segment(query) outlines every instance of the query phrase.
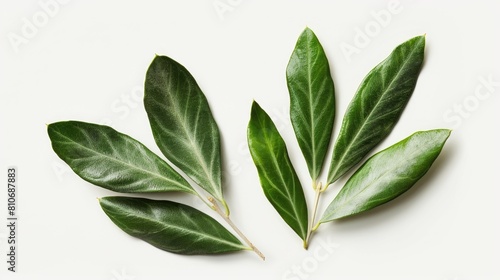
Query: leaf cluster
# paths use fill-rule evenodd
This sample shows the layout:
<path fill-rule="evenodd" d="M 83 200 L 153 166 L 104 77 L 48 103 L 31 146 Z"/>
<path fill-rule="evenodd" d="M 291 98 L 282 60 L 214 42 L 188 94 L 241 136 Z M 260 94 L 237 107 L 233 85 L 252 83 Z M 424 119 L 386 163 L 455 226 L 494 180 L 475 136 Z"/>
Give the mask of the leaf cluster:
<path fill-rule="evenodd" d="M 268 114 L 254 101 L 248 126 L 248 145 L 259 175 L 262 188 L 267 198 L 282 218 L 304 242 L 306 249 L 312 233 L 323 223 L 363 212 L 383 204 L 397 197 L 413 186 L 428 170 L 441 151 L 451 132 L 445 128 L 416 132 L 407 138 L 372 156 L 357 169 L 326 209 L 320 219 L 316 223 L 316 215 L 321 194 L 332 184 L 362 162 L 369 154 L 394 128 L 414 91 L 424 58 L 425 36 L 417 36 L 397 46 L 390 55 L 371 70 L 362 81 L 347 109 L 334 145 L 326 180 L 324 184 L 318 180 L 323 167 L 332 135 L 335 113 L 335 90 L 328 60 L 323 48 L 313 31 L 306 27 L 298 39 L 286 69 L 286 77 L 290 100 L 290 117 L 297 141 L 307 165 L 315 195 L 312 214 L 310 218 L 303 188 L 291 161 L 285 143 Z"/>
<path fill-rule="evenodd" d="M 156 56 L 146 73 L 144 104 L 156 144 L 170 164 L 138 141 L 107 126 L 77 121 L 65 121 L 48 124 L 48 132 L 53 149 L 60 158 L 67 163 L 78 176 L 93 184 L 112 191 L 123 193 L 150 193 L 181 192 L 197 196 L 224 219 L 244 241 L 246 245 L 217 221 L 208 215 L 192 207 L 172 201 L 163 201 L 132 197 L 115 196 L 98 199 L 102 209 L 117 226 L 127 233 L 163 250 L 180 254 L 213 254 L 244 250 L 253 250 L 263 258 L 262 254 L 237 228 L 229 218 L 229 208 L 223 196 L 221 164 L 220 133 L 205 96 L 192 76 L 181 64 L 166 56 Z M 181 170 L 183 175 L 176 171 L 172 165 Z M 196 183 L 191 185 L 185 176 Z"/>
<path fill-rule="evenodd" d="M 249 150 L 256 166 L 264 194 L 282 218 L 303 241 L 306 249 L 312 234 L 321 224 L 366 211 L 392 200 L 411 188 L 429 169 L 440 153 L 451 131 L 445 129 L 419 131 L 363 161 L 376 146 L 392 131 L 414 91 L 424 58 L 425 36 L 417 36 L 396 47 L 389 56 L 370 71 L 361 83 L 346 111 L 331 155 L 327 178 L 324 183 L 319 180 L 331 141 L 335 114 L 335 89 L 327 56 L 317 37 L 310 29 L 306 28 L 297 41 L 286 70 L 286 77 L 290 100 L 290 117 L 297 141 L 307 165 L 315 194 L 311 216 L 299 177 L 288 154 L 286 144 L 270 117 L 258 103 L 254 101 L 247 131 Z M 184 66 L 167 56 L 156 56 L 146 72 L 144 104 L 154 139 L 164 158 L 157 155 L 137 140 L 108 126 L 78 121 L 65 121 L 48 124 L 48 134 L 54 151 L 81 178 L 97 186 L 119 193 L 155 193 L 180 192 L 196 196 L 219 215 L 232 228 L 232 232 L 209 215 L 188 205 L 166 200 L 153 200 L 139 197 L 113 196 L 99 199 L 100 206 L 113 223 L 127 233 L 163 250 L 180 254 L 216 254 L 244 250 L 252 250 L 264 259 L 263 255 L 236 226 L 230 218 L 230 209 L 223 195 L 220 132 L 205 96 L 194 78 Z M 321 195 L 332 184 L 360 164 L 357 169 L 316 222 L 316 215 Z"/>

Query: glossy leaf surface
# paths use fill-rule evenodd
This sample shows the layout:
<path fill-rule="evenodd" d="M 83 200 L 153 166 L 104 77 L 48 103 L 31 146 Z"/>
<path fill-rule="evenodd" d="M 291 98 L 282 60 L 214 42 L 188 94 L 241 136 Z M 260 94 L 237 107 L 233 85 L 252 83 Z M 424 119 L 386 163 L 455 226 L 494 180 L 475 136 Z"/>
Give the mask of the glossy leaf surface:
<path fill-rule="evenodd" d="M 169 160 L 183 171 L 201 187 L 220 201 L 224 201 L 221 186 L 221 166 L 220 137 L 218 127 L 213 117 L 205 96 L 188 70 L 177 62 L 166 56 L 156 56 L 149 68 L 146 75 L 144 104 L 156 143 L 162 152 Z"/>
<path fill-rule="evenodd" d="M 101 207 L 111 220 L 124 231 L 130 235 L 143 240 L 160 249 L 174 253 L 190 255 L 197 254 L 214 254 L 248 249 L 232 234 L 213 218 L 189 206 L 169 201 L 161 201 L 128 197 L 104 197 L 99 200 Z"/>
<path fill-rule="evenodd" d="M 349 106 L 346 111 L 338 138 L 335 144 L 328 179 L 329 184 L 334 182 L 360 161 L 381 141 L 390 133 L 400 117 L 415 88 L 424 57 L 425 36 L 418 36 L 407 41 L 400 45 L 383 61 L 368 73 L 362 82 Z"/>
<path fill-rule="evenodd" d="M 308 216 L 307 207 L 302 187 L 295 171 L 289 158 L 285 143 L 271 119 L 263 109 L 255 102 L 253 102 L 251 113 L 251 117 L 248 127 L 248 142 L 251 155 L 257 168 L 262 188 L 267 198 L 287 224 L 304 240 L 306 236 Z"/>
<path fill-rule="evenodd" d="M 366 161 L 354 174 L 327 208 L 320 222 L 322 223 L 366 211 L 385 203 L 395 198 L 410 189 L 429 169 L 441 151 L 446 141 L 450 134 L 450 130 L 444 129 L 417 132 L 407 138 L 384 150 L 376 154 Z"/>
<path fill-rule="evenodd" d="M 53 148 L 57 155 L 69 165 L 75 173 L 85 180 L 99 186 L 113 191 L 127 193 L 179 191 L 195 193 L 189 183 L 183 178 L 164 161 L 138 141 L 107 126 L 75 121 L 65 121 L 48 125 L 48 132 Z"/>
<path fill-rule="evenodd" d="M 290 96 L 290 115 L 295 134 L 302 152 L 306 160 L 311 177 L 315 182 L 321 170 L 331 137 L 335 111 L 335 107 L 334 84 L 330 72 L 328 60 L 322 47 L 318 39 L 311 29 L 306 28 L 300 36 L 297 42 L 288 64 L 286 72 L 288 88 Z"/>

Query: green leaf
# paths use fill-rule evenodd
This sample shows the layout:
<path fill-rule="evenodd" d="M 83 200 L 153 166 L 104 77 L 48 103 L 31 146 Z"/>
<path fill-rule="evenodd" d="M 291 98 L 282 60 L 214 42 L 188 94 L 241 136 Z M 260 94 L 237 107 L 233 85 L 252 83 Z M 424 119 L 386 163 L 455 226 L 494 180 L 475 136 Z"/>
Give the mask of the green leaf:
<path fill-rule="evenodd" d="M 358 89 L 345 114 L 339 135 L 335 145 L 328 177 L 328 184 L 333 183 L 355 165 L 361 161 L 372 149 L 390 133 L 400 117 L 415 88 L 424 57 L 425 36 L 418 36 L 407 41 L 400 45 L 383 61 L 368 73 Z"/>
<path fill-rule="evenodd" d="M 145 241 L 160 249 L 174 253 L 190 255 L 199 254 L 214 254 L 248 249 L 232 234 L 213 218 L 189 206 L 169 201 L 161 201 L 128 197 L 104 197 L 99 200 L 101 207 L 108 216 L 117 226 L 130 235 Z"/>
<path fill-rule="evenodd" d="M 441 151 L 451 131 L 446 129 L 438 129 L 434 130 L 417 132 L 407 138 L 376 154 L 366 161 L 354 174 L 327 208 L 320 222 L 322 223 L 363 212 L 385 203 L 395 198 L 410 189 L 429 169 Z"/>
<path fill-rule="evenodd" d="M 144 104 L 156 143 L 166 158 L 187 174 L 191 179 L 225 205 L 221 184 L 221 164 L 220 137 L 218 127 L 213 117 L 206 98 L 193 77 L 182 65 L 166 56 L 156 56 L 149 68 L 146 75 Z"/>
<path fill-rule="evenodd" d="M 48 133 L 51 140 L 53 149 L 59 157 L 69 165 L 75 173 L 85 180 L 96 185 L 113 191 L 125 193 L 154 192 L 180 191 L 197 194 L 185 179 L 174 170 L 164 161 L 138 141 L 124 134 L 118 132 L 111 127 L 76 121 L 67 121 L 59 122 L 48 125 Z"/>
<path fill-rule="evenodd" d="M 306 160 L 311 177 L 315 182 L 321 171 L 330 140 L 333 126 L 335 111 L 335 107 L 334 84 L 331 76 L 327 57 L 318 39 L 311 29 L 306 28 L 300 36 L 297 42 L 287 67 L 287 81 L 290 98 L 290 109 L 291 121 L 301 150 Z"/>
<path fill-rule="evenodd" d="M 285 221 L 304 241 L 306 237 L 308 217 L 307 207 L 303 191 L 298 177 L 289 158 L 285 143 L 271 119 L 261 107 L 254 101 L 252 106 L 251 117 L 248 127 L 248 143 L 251 155 L 257 168 L 263 190 L 267 198 Z"/>

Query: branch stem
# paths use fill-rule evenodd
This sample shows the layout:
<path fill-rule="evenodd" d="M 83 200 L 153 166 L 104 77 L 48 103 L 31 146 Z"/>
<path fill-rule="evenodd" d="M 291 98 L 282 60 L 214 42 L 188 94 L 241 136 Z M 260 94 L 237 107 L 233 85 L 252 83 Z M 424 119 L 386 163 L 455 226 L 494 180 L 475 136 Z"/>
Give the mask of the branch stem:
<path fill-rule="evenodd" d="M 322 184 L 320 181 L 320 183 L 316 185 L 313 181 L 313 186 L 315 190 L 315 194 L 312 217 L 308 226 L 308 230 L 305 241 L 304 242 L 304 248 L 307 249 L 309 244 L 309 242 L 313 232 L 318 228 L 314 226 L 315 224 L 315 220 L 320 197 L 323 190 Z"/>
<path fill-rule="evenodd" d="M 251 243 L 251 242 L 239 229 L 232 221 L 229 217 L 229 215 L 226 215 L 227 212 L 222 211 L 217 202 L 213 197 L 209 197 L 208 199 L 212 204 L 212 209 L 214 209 L 231 227 L 258 256 L 263 260 L 265 260 L 265 257 L 259 249 Z"/>

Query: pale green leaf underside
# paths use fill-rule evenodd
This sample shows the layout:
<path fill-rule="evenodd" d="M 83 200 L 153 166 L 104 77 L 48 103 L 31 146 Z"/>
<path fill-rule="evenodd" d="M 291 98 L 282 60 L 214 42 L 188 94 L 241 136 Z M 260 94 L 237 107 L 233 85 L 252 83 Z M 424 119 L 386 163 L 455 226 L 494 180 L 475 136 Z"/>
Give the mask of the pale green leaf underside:
<path fill-rule="evenodd" d="M 400 45 L 383 61 L 369 72 L 362 82 L 349 106 L 346 111 L 338 138 L 335 144 L 328 177 L 329 185 L 334 182 L 360 161 L 379 143 L 390 133 L 400 117 L 415 88 L 424 57 L 425 36 L 418 36 L 407 41 Z"/>
<path fill-rule="evenodd" d="M 195 194 L 195 192 L 186 180 L 175 171 L 164 161 L 138 141 L 107 126 L 75 121 L 65 121 L 48 125 L 48 132 L 53 148 L 57 155 L 69 165 L 75 173 L 85 180 L 99 186 L 113 191 L 126 193 L 181 191 Z"/>
<path fill-rule="evenodd" d="M 287 224 L 304 240 L 306 238 L 307 230 L 308 216 L 307 207 L 303 191 L 298 177 L 289 158 L 286 146 L 270 117 L 266 113 L 255 101 L 252 106 L 251 117 L 248 127 L 248 145 L 254 162 L 257 168 L 262 188 L 267 198 Z"/>
<path fill-rule="evenodd" d="M 450 134 L 450 130 L 444 129 L 417 132 L 407 138 L 376 154 L 366 161 L 355 173 L 348 181 L 328 207 L 320 221 L 322 223 L 348 216 L 369 210 L 387 202 L 397 197 L 412 187 L 429 169 L 440 153 L 446 141 Z"/>
<path fill-rule="evenodd" d="M 205 96 L 188 70 L 177 62 L 166 56 L 156 56 L 149 68 L 146 75 L 144 105 L 148 115 L 154 137 L 158 146 L 167 159 L 178 167 L 201 187 L 220 201 L 224 202 L 221 184 L 221 166 L 220 137 L 218 127 L 213 117 Z"/>
<path fill-rule="evenodd" d="M 286 72 L 288 89 L 290 96 L 290 112 L 291 120 L 295 133 L 298 142 L 307 164 L 311 178 L 315 181 L 320 173 L 328 147 L 330 140 L 333 126 L 335 111 L 335 107 L 334 84 L 330 72 L 328 60 L 322 47 L 318 39 L 311 29 L 306 28 L 300 36 L 297 42 L 288 64 Z"/>
<path fill-rule="evenodd" d="M 101 207 L 111 220 L 124 231 L 130 235 L 145 241 L 158 248 L 169 252 L 188 255 L 203 254 L 215 254 L 242 250 L 247 249 L 238 239 L 213 218 L 189 206 L 169 201 L 159 201 L 140 198 L 122 197 L 106 197 L 99 200 Z"/>

